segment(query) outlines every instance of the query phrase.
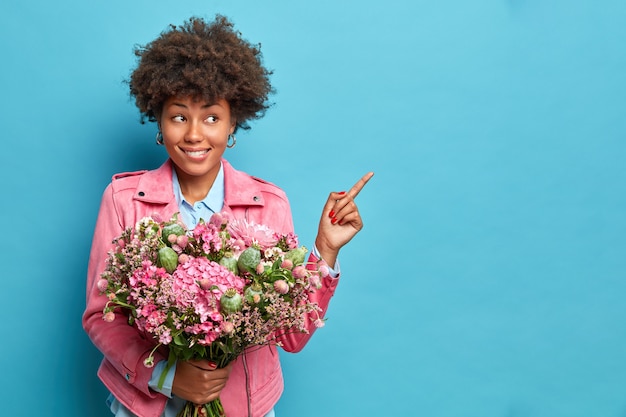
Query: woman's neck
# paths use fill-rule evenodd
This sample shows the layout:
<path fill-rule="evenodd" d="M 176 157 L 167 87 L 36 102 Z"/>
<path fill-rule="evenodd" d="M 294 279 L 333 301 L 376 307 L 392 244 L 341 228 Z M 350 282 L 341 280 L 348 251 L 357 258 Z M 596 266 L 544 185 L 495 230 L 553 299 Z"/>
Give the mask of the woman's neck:
<path fill-rule="evenodd" d="M 213 174 L 199 177 L 186 175 L 177 171 L 178 180 L 181 192 L 187 202 L 192 205 L 206 198 L 214 183 L 217 176 L 217 172 Z"/>

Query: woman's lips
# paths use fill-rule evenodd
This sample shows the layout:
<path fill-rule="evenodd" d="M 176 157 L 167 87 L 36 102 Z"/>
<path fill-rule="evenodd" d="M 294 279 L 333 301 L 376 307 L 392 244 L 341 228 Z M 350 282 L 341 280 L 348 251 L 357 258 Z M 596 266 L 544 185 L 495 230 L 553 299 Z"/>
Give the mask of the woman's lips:
<path fill-rule="evenodd" d="M 200 158 L 206 155 L 209 151 L 208 149 L 205 149 L 201 150 L 183 150 L 186 155 L 193 158 Z"/>

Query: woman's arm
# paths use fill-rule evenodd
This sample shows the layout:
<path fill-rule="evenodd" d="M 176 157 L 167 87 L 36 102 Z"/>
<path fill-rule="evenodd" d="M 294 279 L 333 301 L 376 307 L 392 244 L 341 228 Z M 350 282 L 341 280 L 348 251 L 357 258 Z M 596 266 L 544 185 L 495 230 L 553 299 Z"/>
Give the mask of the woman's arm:
<path fill-rule="evenodd" d="M 306 266 L 312 270 L 317 270 L 320 260 L 331 266 L 335 265 L 340 249 L 352 239 L 364 226 L 354 199 L 373 175 L 372 171 L 362 177 L 348 192 L 331 192 L 324 206 L 318 228 L 318 234 L 315 241 L 316 248 L 321 256 L 321 260 L 311 253 Z M 298 352 L 304 347 L 316 329 L 315 321 L 325 315 L 330 301 L 338 284 L 338 277 L 327 276 L 321 279 L 321 287 L 309 295 L 309 301 L 318 305 L 322 311 L 309 314 L 307 322 L 308 333 L 289 333 L 280 338 L 284 350 L 291 352 Z"/>
<path fill-rule="evenodd" d="M 101 273 L 105 270 L 108 253 L 113 247 L 112 241 L 122 233 L 124 226 L 114 202 L 114 195 L 111 185 L 104 192 L 95 228 L 89 261 L 86 291 L 86 306 L 83 316 L 83 327 L 94 344 L 119 373 L 130 383 L 147 395 L 156 395 L 148 388 L 148 383 L 152 375 L 152 369 L 145 366 L 143 362 L 155 345 L 154 341 L 145 339 L 136 328 L 128 324 L 128 318 L 121 309 L 116 309 L 114 322 L 104 322 L 103 317 L 103 310 L 107 301 L 107 297 L 99 292 L 97 285 Z M 159 352 L 155 352 L 155 363 L 165 358 Z"/>

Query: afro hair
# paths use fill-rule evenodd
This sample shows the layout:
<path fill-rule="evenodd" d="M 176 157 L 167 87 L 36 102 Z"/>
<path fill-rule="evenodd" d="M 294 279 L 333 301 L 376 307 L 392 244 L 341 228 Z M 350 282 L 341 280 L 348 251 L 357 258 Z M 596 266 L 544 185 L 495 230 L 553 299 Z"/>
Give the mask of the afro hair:
<path fill-rule="evenodd" d="M 232 23 L 225 16 L 217 15 L 213 23 L 194 16 L 180 26 L 172 25 L 157 38 L 146 45 L 136 47 L 134 52 L 138 60 L 137 66 L 132 73 L 129 81 L 130 93 L 142 115 L 142 120 L 158 121 L 165 100 L 171 97 L 191 97 L 211 102 L 224 99 L 229 103 L 233 115 L 236 119 L 238 128 L 249 129 L 248 120 L 261 118 L 269 107 L 268 98 L 274 91 L 269 79 L 272 73 L 263 66 L 260 45 L 253 45 L 241 37 L 241 33 L 235 31 Z"/>

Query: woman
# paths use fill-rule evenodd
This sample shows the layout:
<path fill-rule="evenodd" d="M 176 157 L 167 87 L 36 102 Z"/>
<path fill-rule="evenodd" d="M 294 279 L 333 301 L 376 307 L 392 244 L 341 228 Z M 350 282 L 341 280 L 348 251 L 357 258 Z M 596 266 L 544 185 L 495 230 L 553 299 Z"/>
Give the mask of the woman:
<path fill-rule="evenodd" d="M 219 16 L 212 23 L 194 17 L 180 27 L 172 26 L 144 48 L 137 48 L 138 65 L 130 77 L 130 90 L 142 115 L 158 125 L 157 144 L 164 145 L 170 158 L 157 170 L 115 175 L 104 193 L 96 225 L 88 269 L 87 304 L 83 319 L 83 326 L 94 344 L 105 355 L 97 374 L 112 394 L 108 403 L 116 416 L 175 416 L 187 400 L 201 405 L 220 397 L 228 417 L 260 417 L 273 415 L 273 408 L 282 393 L 283 379 L 275 346 L 268 346 L 244 353 L 227 367 L 218 370 L 210 361 L 178 361 L 169 371 L 164 385 L 159 389 L 157 381 L 166 362 L 166 353 L 156 351 L 155 368 L 147 368 L 143 362 L 155 345 L 154 341 L 127 324 L 124 318 L 109 323 L 102 320 L 102 312 L 107 299 L 97 289 L 96 283 L 105 266 L 105 262 L 112 240 L 145 216 L 157 216 L 166 219 L 178 212 L 188 228 L 194 228 L 200 219 L 208 219 L 213 212 L 226 211 L 233 216 L 269 226 L 279 232 L 294 232 L 289 203 L 283 191 L 274 185 L 234 169 L 223 157 L 225 150 L 236 145 L 235 131 L 246 127 L 249 120 L 261 117 L 268 106 L 267 99 L 272 90 L 269 80 L 270 72 L 262 66 L 260 49 L 242 39 L 225 17 Z M 338 282 L 336 262 L 339 250 L 363 227 L 354 198 L 373 174 L 368 172 L 349 192 L 331 192 L 324 207 L 310 261 L 322 260 L 334 267 L 332 276 L 324 278 L 322 288 L 311 295 L 311 301 L 318 303 L 324 314 Z M 293 334 L 280 338 L 285 351 L 296 352 L 303 348 L 316 328 L 311 324 L 308 334 Z"/>

